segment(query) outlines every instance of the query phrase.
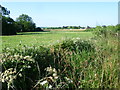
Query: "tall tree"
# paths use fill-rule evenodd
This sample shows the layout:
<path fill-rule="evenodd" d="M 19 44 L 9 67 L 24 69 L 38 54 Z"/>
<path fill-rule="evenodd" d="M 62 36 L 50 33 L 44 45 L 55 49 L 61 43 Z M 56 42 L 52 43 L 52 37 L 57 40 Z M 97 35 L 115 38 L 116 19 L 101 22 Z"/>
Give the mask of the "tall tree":
<path fill-rule="evenodd" d="M 10 12 L 11 11 L 7 10 L 8 9 L 0 5 L 0 10 L 1 8 L 0 12 L 1 10 L 0 15 L 2 18 L 1 17 L 2 23 L 2 35 L 15 35 L 16 34 L 15 23 L 13 19 L 9 17 Z"/>
<path fill-rule="evenodd" d="M 24 31 L 22 32 L 30 31 L 34 31 L 36 27 L 36 26 L 31 17 L 25 14 L 23 14 L 19 16 L 16 20 L 16 22 L 18 27 L 18 31 Z"/>
<path fill-rule="evenodd" d="M 10 13 L 10 11 L 8 10 L 6 10 L 8 9 L 0 5 L 0 12 L 2 16 L 9 15 Z"/>
<path fill-rule="evenodd" d="M 2 19 L 2 35 L 15 35 L 16 33 L 15 23 L 13 19 L 12 18 L 3 16 Z"/>

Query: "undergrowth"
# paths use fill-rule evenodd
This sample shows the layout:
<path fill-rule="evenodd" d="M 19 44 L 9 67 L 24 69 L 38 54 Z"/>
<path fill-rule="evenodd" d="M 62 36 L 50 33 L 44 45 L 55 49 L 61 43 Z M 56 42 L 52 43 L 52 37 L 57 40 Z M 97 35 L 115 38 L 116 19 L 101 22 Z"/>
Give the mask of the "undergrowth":
<path fill-rule="evenodd" d="M 118 78 L 119 73 L 118 42 L 119 44 L 118 38 L 119 26 L 109 26 L 107 27 L 97 27 L 92 31 L 94 32 L 96 36 L 86 41 L 79 38 L 69 39 L 63 41 L 56 45 L 51 46 L 49 47 L 37 46 L 27 47 L 26 45 L 22 46 L 20 46 L 17 48 L 11 49 L 7 47 L 3 49 L 3 53 L 1 55 L 1 60 L 2 69 L 1 76 L 0 80 L 2 81 L 3 90 L 10 89 L 23 90 L 38 89 L 42 89 L 46 88 L 53 89 L 58 88 L 56 89 L 69 88 L 76 88 L 74 89 L 83 88 L 119 88 L 119 76 Z"/>

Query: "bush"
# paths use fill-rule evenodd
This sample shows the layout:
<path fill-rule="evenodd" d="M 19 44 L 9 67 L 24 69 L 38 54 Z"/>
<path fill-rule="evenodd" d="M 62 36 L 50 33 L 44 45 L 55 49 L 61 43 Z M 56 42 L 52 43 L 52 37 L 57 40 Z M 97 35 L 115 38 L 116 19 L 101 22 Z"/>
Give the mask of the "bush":
<path fill-rule="evenodd" d="M 32 87 L 32 83 L 37 79 L 38 79 L 38 70 L 36 66 L 36 64 L 34 60 L 34 59 L 31 58 L 31 56 L 24 56 L 17 54 L 19 55 L 11 55 L 7 53 L 3 53 L 5 54 L 2 54 L 2 63 L 3 69 L 2 67 L 3 72 L 1 76 L 2 76 L 2 82 L 4 82 L 3 84 L 3 88 L 6 89 L 8 89 L 5 87 L 7 83 L 8 88 L 9 90 L 9 88 L 16 89 L 30 89 Z M 34 73 L 36 74 L 31 74 L 31 72 Z"/>
<path fill-rule="evenodd" d="M 97 26 L 93 31 L 94 34 L 98 37 L 105 38 L 110 35 L 111 36 L 116 36 L 117 35 L 118 37 L 119 25 L 115 25 L 117 26 L 106 26 L 108 27 Z"/>
<path fill-rule="evenodd" d="M 95 47 L 90 41 L 81 40 L 80 38 L 75 38 L 71 40 L 69 39 L 70 40 L 65 40 L 60 44 L 58 46 L 59 47 L 62 49 L 75 52 L 79 52 L 86 51 L 87 52 L 94 51 Z M 56 47 L 56 46 L 58 45 L 54 46 Z"/>

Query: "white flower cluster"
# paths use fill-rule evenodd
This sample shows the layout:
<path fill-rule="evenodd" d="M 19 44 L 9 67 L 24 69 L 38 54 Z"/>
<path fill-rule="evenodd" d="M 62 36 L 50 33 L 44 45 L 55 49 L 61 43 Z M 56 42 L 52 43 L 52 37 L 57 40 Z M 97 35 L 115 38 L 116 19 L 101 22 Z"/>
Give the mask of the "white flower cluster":
<path fill-rule="evenodd" d="M 3 54 L 2 55 L 1 60 L 0 58 L 1 63 L 6 62 L 6 60 L 21 60 L 34 61 L 31 56 L 23 56 L 18 54 L 16 55 L 17 54 L 13 55 L 13 56 L 5 53 Z"/>
<path fill-rule="evenodd" d="M 21 59 L 24 57 L 21 55 L 16 55 L 16 54 L 13 56 L 10 57 L 13 58 L 11 57 L 15 58 L 16 60 Z"/>
<path fill-rule="evenodd" d="M 55 68 L 53 68 L 50 66 L 51 67 L 47 67 L 45 70 L 48 72 L 48 76 L 41 80 L 39 81 L 41 81 L 40 84 L 41 85 L 43 86 L 47 84 L 49 86 L 46 88 L 52 88 L 54 83 L 55 83 L 58 78 L 57 72 Z"/>
<path fill-rule="evenodd" d="M 72 38 L 72 40 L 80 40 L 82 39 L 78 37 L 76 38 Z"/>
<path fill-rule="evenodd" d="M 21 59 L 22 61 L 22 59 L 30 61 L 34 61 L 33 60 L 31 56 L 26 56 L 18 55 L 14 55 L 13 58 L 17 59 L 15 60 Z"/>
<path fill-rule="evenodd" d="M 70 78 L 66 77 L 64 77 L 67 82 L 69 83 L 73 83 L 73 82 Z"/>
<path fill-rule="evenodd" d="M 0 74 L 0 81 L 10 83 L 12 83 L 15 78 L 16 80 L 16 76 L 14 75 L 16 72 L 17 71 L 12 68 L 8 68 L 10 69 L 4 71 L 4 72 Z"/>
<path fill-rule="evenodd" d="M 76 38 L 72 38 L 74 44 L 77 44 L 75 43 L 79 40 L 83 40 L 78 37 Z"/>
<path fill-rule="evenodd" d="M 58 79 L 57 72 L 55 68 L 53 68 L 50 66 L 51 67 L 47 67 L 46 70 L 47 71 L 49 75 L 51 74 L 52 76 L 49 77 L 51 78 L 49 79 L 53 79 L 53 81 L 57 79 Z"/>
<path fill-rule="evenodd" d="M 23 57 L 24 59 L 30 61 L 34 61 L 30 58 L 33 58 L 30 56 L 27 56 Z"/>

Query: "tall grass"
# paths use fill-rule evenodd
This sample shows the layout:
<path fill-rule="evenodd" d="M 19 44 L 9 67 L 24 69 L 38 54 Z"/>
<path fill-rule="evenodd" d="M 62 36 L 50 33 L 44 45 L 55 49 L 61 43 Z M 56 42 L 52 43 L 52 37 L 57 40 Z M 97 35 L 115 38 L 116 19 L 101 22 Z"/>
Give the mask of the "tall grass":
<path fill-rule="evenodd" d="M 1 54 L 2 60 L 1 58 L 1 63 L 3 67 L 3 71 L 1 74 L 1 80 L 3 83 L 3 89 L 22 89 L 26 90 L 33 89 L 51 88 L 51 89 L 55 88 L 59 89 L 66 88 L 72 88 L 76 89 L 81 88 L 103 88 L 101 89 L 108 88 L 119 88 L 120 83 L 119 82 L 119 68 L 118 47 L 118 42 L 119 44 L 118 37 L 118 26 L 114 27 L 115 26 L 110 26 L 106 27 L 99 27 L 95 28 L 94 32 L 96 36 L 86 41 L 79 38 L 77 38 L 65 40 L 56 45 L 50 46 L 46 48 L 47 47 L 39 46 L 35 46 L 29 47 L 25 46 L 21 46 L 17 48 L 12 49 L 6 48 L 3 49 L 3 53 Z"/>

